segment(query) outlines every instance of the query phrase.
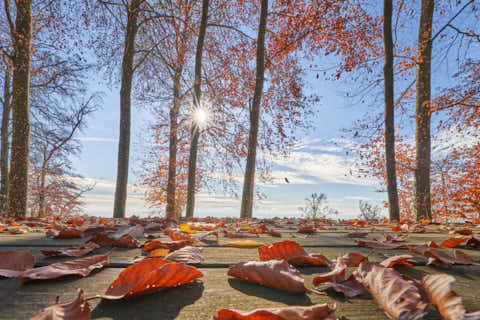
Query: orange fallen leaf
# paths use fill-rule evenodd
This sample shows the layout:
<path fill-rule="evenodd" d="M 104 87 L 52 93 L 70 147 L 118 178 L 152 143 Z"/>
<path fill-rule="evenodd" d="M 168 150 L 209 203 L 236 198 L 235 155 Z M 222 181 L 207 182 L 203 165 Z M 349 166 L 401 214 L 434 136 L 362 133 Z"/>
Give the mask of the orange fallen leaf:
<path fill-rule="evenodd" d="M 265 244 L 260 242 L 249 240 L 238 240 L 240 241 L 236 241 L 225 243 L 225 246 L 239 248 L 252 248 L 264 246 Z"/>
<path fill-rule="evenodd" d="M 455 292 L 451 290 L 451 285 L 455 280 L 455 278 L 449 275 L 443 274 L 437 274 L 433 275 L 427 275 L 422 278 L 422 283 L 431 301 L 437 308 L 443 319 L 448 320 L 480 320 L 480 311 L 468 314 L 467 313 L 461 298 Z"/>
<path fill-rule="evenodd" d="M 151 251 L 150 251 L 148 255 L 146 256 L 149 258 L 154 257 L 158 258 L 162 258 L 166 257 L 169 253 L 169 250 L 167 249 L 155 249 Z"/>
<path fill-rule="evenodd" d="M 53 279 L 73 275 L 84 277 L 89 275 L 93 270 L 102 268 L 108 264 L 108 255 L 98 255 L 69 261 L 56 263 L 46 266 L 26 270 L 23 274 L 20 280 L 22 284 L 30 280 L 40 280 Z"/>
<path fill-rule="evenodd" d="M 441 247 L 448 248 L 453 248 L 458 246 L 464 242 L 468 241 L 471 238 L 467 237 L 464 237 L 460 238 L 450 238 L 441 242 L 439 246 Z"/>
<path fill-rule="evenodd" d="M 116 280 L 110 285 L 102 298 L 113 300 L 133 296 L 143 295 L 165 289 L 179 286 L 199 278 L 203 277 L 203 274 L 194 267 L 188 266 L 182 263 L 177 263 L 159 259 L 145 259 L 137 263 L 128 267 L 121 272 Z"/>
<path fill-rule="evenodd" d="M 166 249 L 170 250 L 170 252 L 177 250 L 186 246 L 191 245 L 191 241 L 187 240 L 171 241 L 167 241 L 153 240 L 146 243 L 142 250 L 143 252 L 147 252 L 159 248 Z"/>
<path fill-rule="evenodd" d="M 315 228 L 312 226 L 301 226 L 299 227 L 297 232 L 302 233 L 310 234 L 315 233 Z"/>
<path fill-rule="evenodd" d="M 103 233 L 99 233 L 89 240 L 90 241 L 98 244 L 101 246 L 110 246 L 119 247 L 134 248 L 138 248 L 139 246 L 139 242 L 129 234 L 126 234 L 119 238 L 113 238 Z"/>
<path fill-rule="evenodd" d="M 380 264 L 388 268 L 392 268 L 396 265 L 402 265 L 408 267 L 412 266 L 414 265 L 409 262 L 416 262 L 413 260 L 413 256 L 409 255 L 397 255 L 389 258 L 381 262 Z"/>
<path fill-rule="evenodd" d="M 402 245 L 385 242 L 381 242 L 374 239 L 366 239 L 362 240 L 355 240 L 355 241 L 359 247 L 366 247 L 374 249 L 393 249 L 398 248 Z"/>
<path fill-rule="evenodd" d="M 392 231 L 397 232 L 403 231 L 402 230 L 402 228 L 398 225 L 396 225 L 392 227 Z"/>
<path fill-rule="evenodd" d="M 64 228 L 66 229 L 56 230 L 47 230 L 47 237 L 49 237 L 57 239 L 64 239 L 83 238 L 85 234 L 81 231 L 76 229 L 68 229 Z"/>
<path fill-rule="evenodd" d="M 257 309 L 250 312 L 245 312 L 227 309 L 222 309 L 218 311 L 214 317 L 214 320 L 332 320 L 337 319 L 335 312 L 335 307 L 331 308 L 326 304 L 319 304 L 306 307 L 297 306 L 269 309 Z"/>
<path fill-rule="evenodd" d="M 61 304 L 56 304 L 46 308 L 30 320 L 91 320 L 91 311 L 88 303 L 83 296 L 83 290 L 78 288 L 78 296 L 72 300 Z"/>
<path fill-rule="evenodd" d="M 276 243 L 258 248 L 259 257 L 261 261 L 276 260 L 281 260 L 283 259 L 294 265 L 300 266 L 305 265 L 328 265 L 333 264 L 328 259 L 322 255 L 311 255 L 306 252 L 298 243 L 294 241 L 287 240 L 285 241 Z"/>
<path fill-rule="evenodd" d="M 0 251 L 0 276 L 7 277 L 18 277 L 22 275 L 25 270 L 33 268 L 35 264 L 35 258 L 32 254 L 27 251 Z"/>
<path fill-rule="evenodd" d="M 272 260 L 268 261 L 252 261 L 244 263 L 240 263 L 230 266 L 228 271 L 228 275 L 250 282 L 277 289 L 296 292 L 303 292 L 307 291 L 300 273 L 285 260 Z"/>
<path fill-rule="evenodd" d="M 365 260 L 369 261 L 368 260 L 368 258 L 362 254 L 357 252 L 350 252 L 341 257 L 339 257 L 335 260 L 336 264 L 340 264 L 339 263 L 343 264 L 348 267 L 358 267 L 361 262 Z"/>

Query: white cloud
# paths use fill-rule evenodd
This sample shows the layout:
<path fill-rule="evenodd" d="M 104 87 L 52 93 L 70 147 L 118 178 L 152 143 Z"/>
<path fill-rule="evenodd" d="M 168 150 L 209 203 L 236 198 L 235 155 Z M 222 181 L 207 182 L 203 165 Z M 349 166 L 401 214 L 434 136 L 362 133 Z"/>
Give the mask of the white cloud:
<path fill-rule="evenodd" d="M 371 201 L 372 199 L 368 197 L 358 196 L 347 196 L 343 197 L 343 199 L 348 200 L 352 200 L 367 201 Z"/>

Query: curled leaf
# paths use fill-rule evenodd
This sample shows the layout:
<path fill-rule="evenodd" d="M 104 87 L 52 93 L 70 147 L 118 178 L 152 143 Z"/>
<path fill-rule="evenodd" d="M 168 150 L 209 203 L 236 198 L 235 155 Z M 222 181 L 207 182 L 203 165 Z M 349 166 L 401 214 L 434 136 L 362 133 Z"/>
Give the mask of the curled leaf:
<path fill-rule="evenodd" d="M 323 284 L 327 285 L 333 288 L 335 291 L 343 293 L 345 296 L 350 298 L 359 295 L 366 293 L 366 292 L 362 284 L 357 281 L 353 275 L 346 279 L 346 266 L 343 262 L 341 258 L 339 258 L 334 269 L 331 272 L 318 276 L 313 279 L 313 284 L 316 286 Z"/>
<path fill-rule="evenodd" d="M 431 249 L 424 251 L 423 255 L 426 257 L 430 258 L 427 264 L 428 265 L 433 263 L 433 264 L 441 266 L 450 266 L 454 264 L 455 264 L 455 259 L 446 253 L 438 249 L 431 248 Z"/>
<path fill-rule="evenodd" d="M 152 258 L 150 257 L 162 258 L 166 257 L 169 253 L 169 250 L 167 249 L 155 249 L 151 251 L 150 251 L 147 257 Z"/>
<path fill-rule="evenodd" d="M 418 286 L 411 281 L 406 280 L 395 270 L 391 268 L 387 268 L 377 263 L 362 262 L 355 274 L 357 280 L 366 288 L 389 317 L 393 319 L 404 320 L 411 320 L 422 319 L 428 304 L 420 291 Z"/>
<path fill-rule="evenodd" d="M 451 290 L 450 286 L 455 280 L 455 278 L 449 275 L 443 274 L 437 274 L 433 275 L 427 275 L 422 278 L 422 283 L 430 299 L 445 320 L 480 320 L 480 311 L 468 314 L 467 314 L 461 298 L 455 292 Z"/>
<path fill-rule="evenodd" d="M 78 296 L 72 300 L 61 304 L 56 304 L 44 309 L 38 314 L 30 320 L 89 320 L 91 320 L 91 311 L 88 303 L 83 296 L 83 290 L 78 288 Z"/>
<path fill-rule="evenodd" d="M 343 264 L 347 267 L 358 267 L 361 262 L 365 260 L 369 261 L 368 260 L 368 258 L 362 254 L 357 252 L 349 252 L 343 256 L 336 259 L 336 264 Z"/>
<path fill-rule="evenodd" d="M 302 233 L 308 234 L 312 234 L 316 232 L 315 228 L 312 226 L 301 226 L 299 227 L 297 232 Z"/>
<path fill-rule="evenodd" d="M 89 275 L 93 270 L 102 268 L 108 264 L 108 255 L 97 255 L 93 256 L 64 262 L 55 263 L 47 266 L 26 270 L 21 277 L 21 283 L 24 283 L 29 280 L 41 280 L 58 278 L 71 275 L 76 275 L 84 277 Z"/>
<path fill-rule="evenodd" d="M 196 264 L 201 263 L 205 260 L 204 259 L 202 255 L 202 248 L 198 247 L 187 246 L 173 252 L 166 256 L 165 260 L 168 260 L 176 262 L 180 262 L 188 264 Z"/>
<path fill-rule="evenodd" d="M 287 262 L 284 260 L 272 260 L 268 261 L 252 261 L 244 263 L 240 263 L 230 266 L 228 271 L 228 275 L 241 279 L 251 283 L 255 283 L 269 287 L 287 291 L 300 292 L 304 292 L 307 290 L 304 285 L 304 281 L 299 272 Z"/>
<path fill-rule="evenodd" d="M 473 236 L 469 238 L 469 239 L 465 245 L 467 247 L 469 247 L 475 249 L 480 249 L 480 236 L 473 235 Z"/>
<path fill-rule="evenodd" d="M 294 241 L 287 240 L 285 241 L 276 243 L 258 248 L 259 255 L 260 261 L 277 260 L 281 260 L 283 259 L 294 265 L 300 266 L 307 265 L 330 265 L 333 263 L 322 255 L 311 255 L 306 252 L 298 243 Z"/>
<path fill-rule="evenodd" d="M 0 276 L 7 277 L 18 277 L 22 275 L 25 270 L 32 268 L 35 264 L 35 258 L 32 254 L 27 251 L 15 251 L 0 251 Z"/>
<path fill-rule="evenodd" d="M 195 268 L 184 264 L 158 259 L 145 259 L 123 270 L 115 281 L 110 285 L 105 293 L 102 297 L 106 299 L 120 299 L 132 296 L 142 295 L 165 289 L 179 286 L 204 276 L 203 274 Z"/>
<path fill-rule="evenodd" d="M 89 242 L 61 250 L 41 250 L 42 254 L 49 257 L 54 256 L 58 256 L 63 255 L 73 257 L 80 257 L 85 255 L 91 252 L 96 249 L 100 248 L 100 245 L 97 244 L 93 242 L 89 241 Z"/>
<path fill-rule="evenodd" d="M 264 309 L 257 309 L 250 312 L 245 312 L 227 309 L 222 309 L 217 312 L 213 320 L 332 320 L 337 319 L 335 312 L 335 307 L 331 308 L 326 304 L 318 304 L 316 305 L 306 307 L 296 306 L 280 308 Z"/>
<path fill-rule="evenodd" d="M 456 264 L 471 265 L 480 265 L 480 262 L 478 262 L 470 256 L 468 255 L 464 252 L 459 250 L 455 250 L 455 262 Z"/>
<path fill-rule="evenodd" d="M 392 268 L 396 265 L 402 265 L 408 267 L 412 266 L 414 265 L 409 262 L 416 262 L 413 260 L 413 256 L 409 255 L 397 255 L 389 258 L 381 262 L 380 264 L 388 268 Z"/>
<path fill-rule="evenodd" d="M 225 244 L 225 246 L 240 248 L 251 248 L 263 246 L 266 244 L 259 242 L 251 240 L 238 240 L 240 241 L 236 241 L 230 242 Z"/>
<path fill-rule="evenodd" d="M 103 233 L 99 233 L 89 240 L 101 246 L 112 246 L 117 247 L 134 248 L 138 248 L 139 246 L 139 242 L 130 235 L 126 234 L 122 236 L 117 238 L 111 237 L 110 236 Z"/>
<path fill-rule="evenodd" d="M 69 229 L 63 228 L 65 229 L 57 230 L 48 230 L 46 234 L 47 236 L 48 237 L 58 239 L 66 239 L 79 238 L 83 238 L 85 234 L 81 231 L 76 229 Z"/>

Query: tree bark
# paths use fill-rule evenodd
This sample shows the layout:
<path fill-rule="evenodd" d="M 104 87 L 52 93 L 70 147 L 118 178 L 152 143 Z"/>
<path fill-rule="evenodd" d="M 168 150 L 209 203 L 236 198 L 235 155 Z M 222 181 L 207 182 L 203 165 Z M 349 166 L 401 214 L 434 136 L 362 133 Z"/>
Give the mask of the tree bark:
<path fill-rule="evenodd" d="M 201 81 L 202 61 L 204 40 L 207 26 L 208 18 L 209 0 L 202 0 L 202 15 L 196 51 L 195 64 L 194 96 L 194 105 L 196 109 L 201 108 Z M 186 217 L 193 217 L 194 213 L 195 201 L 196 168 L 198 146 L 198 142 L 200 133 L 198 124 L 193 120 L 192 137 L 189 156 L 188 178 L 187 193 L 187 200 Z"/>
<path fill-rule="evenodd" d="M 6 207 L 7 203 L 8 183 L 9 155 L 9 130 L 11 107 L 11 71 L 8 65 L 5 71 L 4 83 L 3 106 L 2 113 L 1 136 L 0 166 L 1 177 L 0 178 L 0 209 L 3 211 Z"/>
<path fill-rule="evenodd" d="M 431 219 L 430 178 L 431 152 L 430 119 L 431 120 L 430 110 L 431 88 L 431 61 L 432 39 L 432 24 L 434 8 L 434 0 L 422 0 L 418 44 L 417 78 L 416 85 L 416 149 L 415 182 L 415 209 L 417 221 L 424 219 Z"/>
<path fill-rule="evenodd" d="M 384 0 L 384 31 L 385 61 L 384 68 L 385 90 L 385 148 L 386 162 L 387 186 L 389 205 L 389 217 L 391 221 L 400 219 L 396 174 L 395 145 L 394 103 L 394 96 L 393 51 L 392 26 L 392 0 Z"/>
<path fill-rule="evenodd" d="M 248 144 L 248 150 L 247 159 L 242 196 L 241 211 L 240 216 L 243 218 L 247 218 L 252 217 L 253 201 L 254 186 L 256 159 L 256 152 L 258 137 L 261 100 L 263 91 L 265 64 L 265 34 L 267 21 L 268 5 L 268 0 L 261 0 L 261 9 L 257 43 L 256 66 L 256 79 L 253 99 L 250 112 L 250 126 Z"/>
<path fill-rule="evenodd" d="M 180 68 L 175 71 L 173 86 L 173 104 L 169 114 L 170 119 L 169 156 L 168 178 L 167 183 L 167 199 L 166 214 L 167 218 L 174 218 L 180 214 L 177 209 L 176 196 L 176 177 L 177 155 L 177 151 L 178 139 L 177 135 L 178 129 L 178 115 L 181 101 L 180 94 L 180 84 L 182 69 Z"/>
<path fill-rule="evenodd" d="M 137 22 L 139 6 L 142 0 L 133 0 L 130 7 L 127 8 L 128 12 L 127 25 L 125 39 L 125 45 L 122 64 L 122 74 L 120 96 L 120 130 L 118 150 L 117 178 L 116 185 L 113 216 L 116 218 L 121 218 L 125 216 L 127 192 L 129 163 L 130 138 L 131 116 L 131 93 L 133 77 L 133 63 L 135 52 L 135 39 L 138 27 Z"/>
<path fill-rule="evenodd" d="M 32 0 L 16 1 L 16 6 L 17 10 L 16 14 L 15 31 L 11 30 L 14 41 L 13 72 L 13 98 L 12 102 L 13 112 L 12 122 L 13 124 L 12 141 L 11 168 L 9 173 L 8 190 L 8 214 L 11 216 L 24 217 L 27 215 L 28 203 L 28 179 L 29 157 L 30 130 L 29 107 L 30 71 L 31 42 L 32 34 Z"/>

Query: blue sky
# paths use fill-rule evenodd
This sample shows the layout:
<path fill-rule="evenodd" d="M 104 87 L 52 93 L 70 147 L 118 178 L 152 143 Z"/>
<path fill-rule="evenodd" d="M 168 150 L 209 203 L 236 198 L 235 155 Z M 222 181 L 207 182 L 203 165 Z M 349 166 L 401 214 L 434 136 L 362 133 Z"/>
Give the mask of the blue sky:
<path fill-rule="evenodd" d="M 342 217 L 355 217 L 358 213 L 358 201 L 362 200 L 381 205 L 386 196 L 375 191 L 378 187 L 377 182 L 357 178 L 350 175 L 350 169 L 355 169 L 353 146 L 351 141 L 342 137 L 342 130 L 351 126 L 365 111 L 364 107 L 350 105 L 352 99 L 345 99 L 344 89 L 336 82 L 316 79 L 314 72 L 307 76 L 309 91 L 314 91 L 322 97 L 319 105 L 314 127 L 309 134 L 305 136 L 288 158 L 277 156 L 267 158 L 274 164 L 272 173 L 273 183 L 261 187 L 267 198 L 255 204 L 254 215 L 258 217 L 289 216 L 299 216 L 298 206 L 302 205 L 305 198 L 314 192 L 327 194 L 328 205 L 339 210 Z M 78 172 L 91 182 L 95 181 L 98 185 L 85 196 L 85 211 L 89 214 L 107 216 L 112 216 L 115 184 L 119 122 L 119 88 L 102 88 L 105 93 L 103 108 L 95 113 L 89 120 L 87 129 L 77 137 L 83 143 L 83 152 L 79 158 L 73 159 L 74 165 Z M 129 181 L 131 185 L 127 202 L 127 215 L 138 214 L 164 214 L 164 208 L 148 208 L 144 203 L 142 189 L 134 186 L 138 181 L 139 160 L 141 156 L 143 139 L 150 116 L 143 109 L 135 108 L 132 114 L 132 142 Z M 222 194 L 210 194 L 201 191 L 197 198 L 196 216 L 239 216 L 239 200 Z M 285 176 L 291 183 L 285 183 Z"/>

